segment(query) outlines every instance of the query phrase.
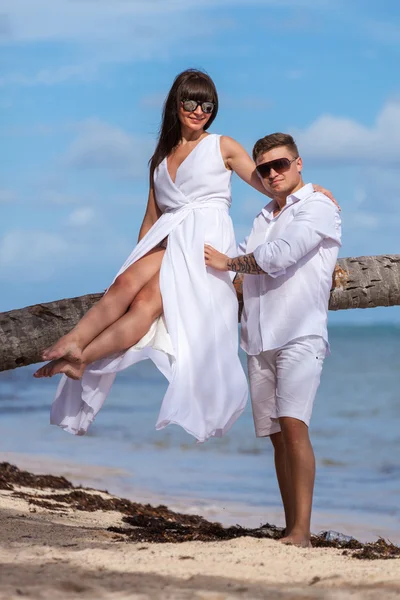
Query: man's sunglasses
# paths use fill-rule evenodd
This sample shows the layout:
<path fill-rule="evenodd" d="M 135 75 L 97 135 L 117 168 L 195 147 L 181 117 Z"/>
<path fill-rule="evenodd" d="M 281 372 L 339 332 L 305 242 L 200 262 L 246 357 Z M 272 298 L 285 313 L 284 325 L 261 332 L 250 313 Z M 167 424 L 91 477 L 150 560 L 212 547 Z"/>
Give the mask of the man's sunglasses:
<path fill-rule="evenodd" d="M 255 167 L 257 171 L 261 177 L 269 177 L 272 169 L 279 174 L 281 174 L 289 169 L 291 164 L 300 157 L 296 157 L 291 160 L 287 158 L 282 158 L 263 163 Z"/>
<path fill-rule="evenodd" d="M 198 108 L 196 107 L 201 106 L 203 113 L 207 114 L 211 114 L 213 112 L 215 105 L 213 102 L 204 102 L 193 100 L 183 100 L 182 103 L 183 109 L 188 112 L 193 112 Z"/>

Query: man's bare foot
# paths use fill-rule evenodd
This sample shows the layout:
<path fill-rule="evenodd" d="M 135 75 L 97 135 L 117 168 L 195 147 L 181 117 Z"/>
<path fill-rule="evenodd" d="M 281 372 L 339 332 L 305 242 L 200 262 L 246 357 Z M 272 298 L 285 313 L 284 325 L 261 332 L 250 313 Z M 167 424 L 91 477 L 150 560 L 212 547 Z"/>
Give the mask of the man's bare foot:
<path fill-rule="evenodd" d="M 278 540 L 282 543 L 286 545 L 293 545 L 298 547 L 307 548 L 313 548 L 309 536 L 302 534 L 298 534 L 292 533 Z"/>
<path fill-rule="evenodd" d="M 57 374 L 62 373 L 75 380 L 78 380 L 82 378 L 86 365 L 82 362 L 78 364 L 70 362 L 64 359 L 60 359 L 49 362 L 45 365 L 39 369 L 34 373 L 34 378 L 51 377 Z"/>
<path fill-rule="evenodd" d="M 42 356 L 43 360 L 54 360 L 62 358 L 72 363 L 80 364 L 82 361 L 82 350 L 78 340 L 71 335 L 67 334 L 61 338 L 53 345 L 43 351 Z"/>

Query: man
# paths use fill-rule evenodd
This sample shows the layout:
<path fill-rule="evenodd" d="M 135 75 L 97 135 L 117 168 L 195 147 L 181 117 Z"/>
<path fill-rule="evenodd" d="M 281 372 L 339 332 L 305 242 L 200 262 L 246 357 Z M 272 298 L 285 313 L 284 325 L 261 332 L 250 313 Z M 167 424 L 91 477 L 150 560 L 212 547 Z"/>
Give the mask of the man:
<path fill-rule="evenodd" d="M 251 396 L 256 435 L 260 437 L 270 436 L 274 449 L 276 472 L 284 508 L 286 524 L 283 542 L 306 547 L 310 546 L 310 525 L 315 472 L 315 459 L 308 432 L 314 398 L 319 385 L 322 366 L 328 347 L 327 324 L 328 304 L 333 273 L 341 241 L 341 222 L 337 206 L 323 194 L 314 190 L 311 184 L 304 185 L 302 178 L 302 162 L 296 144 L 289 134 L 275 133 L 258 140 L 253 149 L 257 172 L 268 194 L 273 199 L 256 218 L 250 235 L 240 247 L 241 255 L 235 258 L 225 256 L 209 246 L 204 247 L 207 267 L 244 274 L 243 286 L 244 308 L 242 319 L 241 345 L 247 354 Z"/>

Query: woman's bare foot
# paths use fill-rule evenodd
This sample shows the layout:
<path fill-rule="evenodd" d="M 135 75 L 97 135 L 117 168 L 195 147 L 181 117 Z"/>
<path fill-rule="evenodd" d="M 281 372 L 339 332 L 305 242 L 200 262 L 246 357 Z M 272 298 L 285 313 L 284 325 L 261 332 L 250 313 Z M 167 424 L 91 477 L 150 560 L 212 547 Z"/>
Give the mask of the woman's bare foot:
<path fill-rule="evenodd" d="M 75 380 L 78 380 L 82 378 L 86 365 L 82 362 L 79 364 L 73 363 L 67 360 L 62 358 L 63 359 L 54 360 L 48 363 L 39 369 L 34 373 L 34 378 L 51 377 L 57 374 L 62 373 Z"/>
<path fill-rule="evenodd" d="M 42 356 L 43 360 L 54 360 L 62 358 L 69 362 L 74 363 L 79 365 L 82 361 L 82 349 L 77 338 L 69 334 L 68 334 L 60 338 L 60 339 L 53 345 L 43 351 Z"/>
<path fill-rule="evenodd" d="M 286 545 L 293 545 L 298 547 L 307 548 L 313 548 L 309 536 L 301 534 L 292 533 L 278 540 L 282 543 Z"/>

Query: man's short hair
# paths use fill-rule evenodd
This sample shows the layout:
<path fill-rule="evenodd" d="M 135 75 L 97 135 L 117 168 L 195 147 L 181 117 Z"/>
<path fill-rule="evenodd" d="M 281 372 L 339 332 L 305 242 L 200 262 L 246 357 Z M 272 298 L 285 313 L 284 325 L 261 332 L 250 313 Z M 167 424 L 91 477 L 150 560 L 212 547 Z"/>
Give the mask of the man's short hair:
<path fill-rule="evenodd" d="M 297 146 L 292 136 L 288 134 L 282 133 L 273 133 L 262 138 L 257 141 L 254 146 L 253 151 L 253 160 L 256 161 L 259 156 L 275 148 L 284 146 L 287 147 L 292 154 L 297 157 L 299 154 Z"/>

